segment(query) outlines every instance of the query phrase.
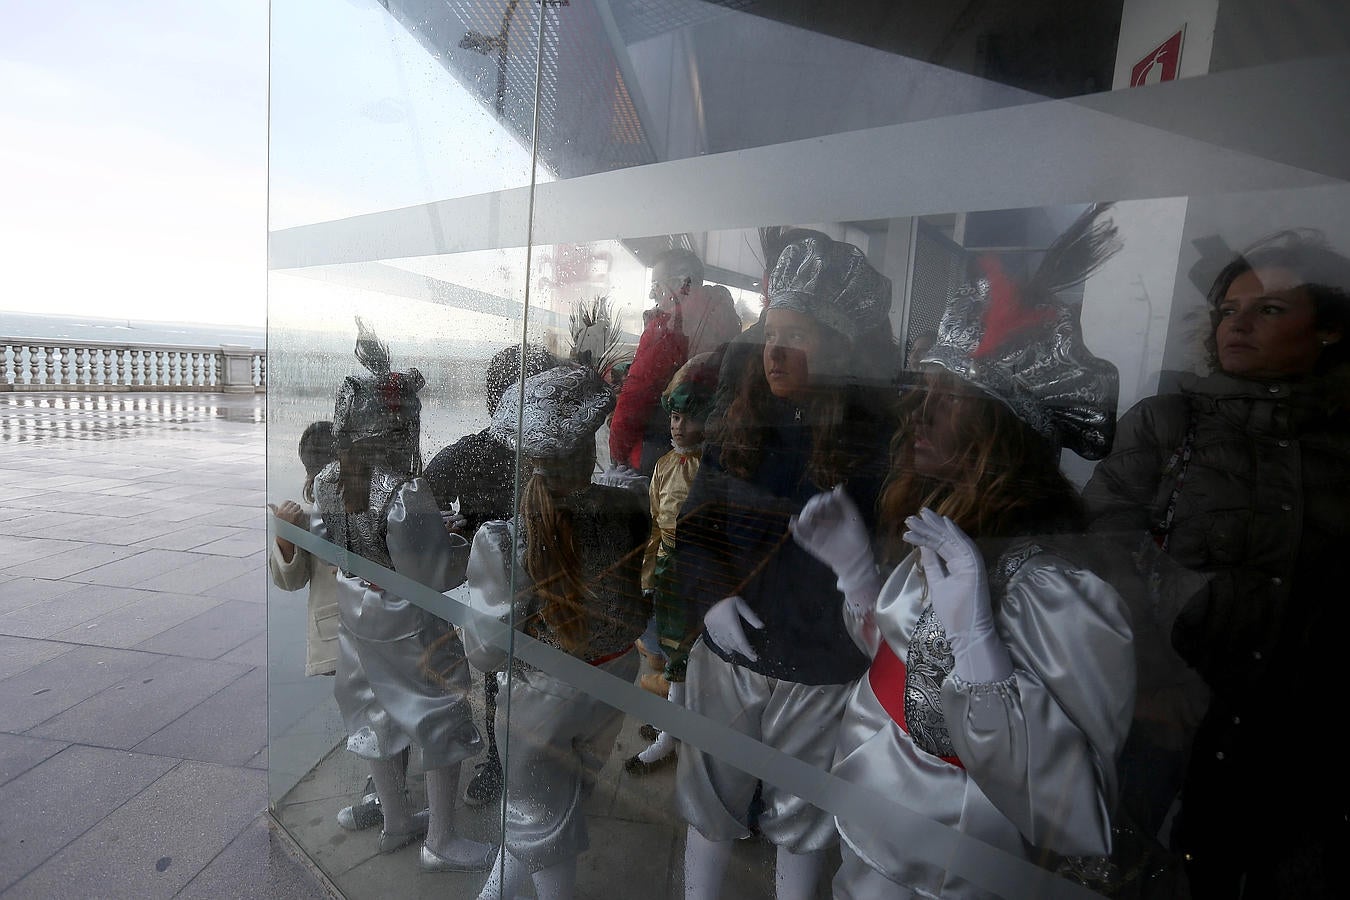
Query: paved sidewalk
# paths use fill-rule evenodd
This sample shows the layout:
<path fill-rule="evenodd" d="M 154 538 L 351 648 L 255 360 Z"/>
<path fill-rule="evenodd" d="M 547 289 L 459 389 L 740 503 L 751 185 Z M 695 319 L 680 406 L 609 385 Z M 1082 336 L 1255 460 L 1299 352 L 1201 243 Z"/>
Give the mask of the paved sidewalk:
<path fill-rule="evenodd" d="M 0 809 L 0 898 L 328 898 L 325 888 L 268 825 L 268 676 L 264 403 L 261 397 L 206 394 L 0 394 Z M 343 747 L 328 680 L 302 677 L 303 597 L 276 592 L 271 670 L 272 786 L 279 820 L 340 889 L 350 897 L 472 897 L 484 876 L 419 873 L 415 846 L 387 856 L 376 852 L 377 832 L 343 833 L 333 816 L 361 790 L 366 768 Z M 580 860 L 578 898 L 610 898 L 632 886 L 644 898 L 681 898 L 684 826 L 673 809 L 674 767 L 640 780 L 623 772 L 622 760 L 644 746 L 630 718 L 587 806 L 593 846 Z M 724 893 L 749 900 L 772 897 L 772 846 L 750 839 L 736 846 Z M 496 809 L 458 807 L 455 827 L 478 839 L 499 841 Z M 422 780 L 416 773 L 409 784 L 418 795 Z M 273 466 L 286 479 L 286 459 Z"/>
<path fill-rule="evenodd" d="M 317 898 L 327 896 L 306 868 L 289 855 L 267 826 L 266 606 L 263 397 L 211 394 L 0 394 L 0 797 L 0 895 L 6 898 L 51 897 Z"/>

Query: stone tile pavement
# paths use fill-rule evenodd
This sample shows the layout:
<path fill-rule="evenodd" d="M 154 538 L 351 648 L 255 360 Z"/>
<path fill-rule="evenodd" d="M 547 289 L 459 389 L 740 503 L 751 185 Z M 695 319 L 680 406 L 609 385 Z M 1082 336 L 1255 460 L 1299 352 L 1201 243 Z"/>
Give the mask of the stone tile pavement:
<path fill-rule="evenodd" d="M 387 856 L 376 852 L 378 830 L 350 833 L 337 827 L 334 814 L 361 792 L 366 773 L 362 762 L 344 751 L 329 680 L 302 676 L 303 597 L 267 589 L 264 408 L 262 398 L 202 394 L 0 395 L 0 811 L 0 898 L 325 898 L 330 885 L 350 897 L 475 897 L 483 875 L 420 874 L 415 845 Z M 673 809 L 674 767 L 640 779 L 626 774 L 621 762 L 643 746 L 636 721 L 627 721 L 587 808 L 592 848 L 580 858 L 578 898 L 682 898 L 683 824 Z M 723 896 L 751 899 L 772 897 L 772 847 L 753 838 L 737 845 Z M 455 814 L 459 831 L 482 840 L 498 840 L 497 810 L 459 807 Z M 323 872 L 327 885 L 293 851 L 293 840 Z M 275 460 L 271 469 L 289 485 L 287 460 Z M 282 832 L 269 825 L 268 798 Z M 413 793 L 422 785 L 414 756 Z M 296 493 L 279 487 L 273 499 Z"/>
<path fill-rule="evenodd" d="M 63 897 L 322 898 L 330 894 L 269 829 L 267 807 L 267 713 L 263 399 L 250 394 L 0 394 L 0 809 L 0 897 Z"/>

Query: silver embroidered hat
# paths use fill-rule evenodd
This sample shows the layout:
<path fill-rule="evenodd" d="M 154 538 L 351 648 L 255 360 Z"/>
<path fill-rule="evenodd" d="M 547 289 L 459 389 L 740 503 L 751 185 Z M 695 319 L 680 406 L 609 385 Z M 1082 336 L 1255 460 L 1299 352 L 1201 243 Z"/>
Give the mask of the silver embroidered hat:
<path fill-rule="evenodd" d="M 1109 204 L 1091 207 L 1052 244 L 1035 274 L 1022 283 L 1009 278 L 992 256 L 980 259 L 983 278 L 952 293 L 939 326 L 936 341 L 919 362 L 945 369 L 1006 404 L 1021 420 L 1057 448 L 1066 447 L 1086 459 L 1100 459 L 1108 453 L 1113 442 L 1118 391 L 1118 372 L 1113 364 L 1094 355 L 1083 341 L 1079 302 L 1062 299 L 1058 294 L 1081 283 L 1120 248 L 1113 222 L 1101 218 Z"/>
<path fill-rule="evenodd" d="M 420 400 L 417 395 L 426 382 L 416 367 L 404 372 L 392 371 L 388 348 L 357 316 L 358 334 L 355 356 L 371 374 L 360 376 L 347 376 L 339 388 L 335 403 L 333 422 L 334 442 L 341 448 L 378 440 L 386 445 L 386 458 L 407 459 L 410 466 L 418 451 L 420 436 Z"/>
<path fill-rule="evenodd" d="M 806 315 L 853 340 L 871 330 L 885 326 L 889 335 L 889 312 L 891 304 L 891 281 L 870 265 L 862 251 L 854 245 L 833 240 L 818 232 L 803 231 L 781 250 L 769 278 L 767 309 L 790 309 Z"/>
<path fill-rule="evenodd" d="M 514 385 L 504 393 L 490 427 L 490 434 L 494 439 L 532 459 L 557 459 L 573 456 L 590 442 L 614 406 L 615 398 L 611 389 L 594 369 L 580 365 L 565 363 L 527 378 L 524 383 L 524 406 L 521 414 L 520 391 Z M 518 412 L 521 423 L 517 432 Z"/>

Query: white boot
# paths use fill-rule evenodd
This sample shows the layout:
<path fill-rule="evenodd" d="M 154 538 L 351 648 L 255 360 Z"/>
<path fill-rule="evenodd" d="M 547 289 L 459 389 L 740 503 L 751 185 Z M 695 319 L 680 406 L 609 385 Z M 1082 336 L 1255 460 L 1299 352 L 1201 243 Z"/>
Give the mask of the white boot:
<path fill-rule="evenodd" d="M 711 841 L 705 838 L 692 825 L 687 830 L 684 870 L 685 900 L 718 900 L 726 869 L 733 847 L 733 841 Z"/>
<path fill-rule="evenodd" d="M 451 819 L 461 766 L 456 764 L 427 771 L 426 776 L 429 821 L 420 859 L 422 871 L 441 872 L 484 871 L 491 865 L 496 853 L 496 846 L 455 836 L 451 830 Z"/>
<path fill-rule="evenodd" d="M 427 828 L 427 815 L 413 812 L 406 791 L 406 777 L 402 757 L 370 761 L 372 778 L 383 816 L 383 826 L 379 842 L 379 852 L 390 853 L 422 837 Z"/>
<path fill-rule="evenodd" d="M 521 888 L 530 877 L 527 867 L 503 846 L 497 856 L 489 875 L 478 896 L 478 900 L 515 900 L 518 896 Z"/>
<path fill-rule="evenodd" d="M 777 849 L 775 883 L 777 900 L 810 900 L 816 895 L 816 888 L 825 860 L 825 850 L 796 855 L 780 845 Z"/>
<path fill-rule="evenodd" d="M 571 900 L 574 894 L 577 874 L 577 858 L 573 857 L 567 860 L 536 872 L 532 875 L 537 900 Z"/>

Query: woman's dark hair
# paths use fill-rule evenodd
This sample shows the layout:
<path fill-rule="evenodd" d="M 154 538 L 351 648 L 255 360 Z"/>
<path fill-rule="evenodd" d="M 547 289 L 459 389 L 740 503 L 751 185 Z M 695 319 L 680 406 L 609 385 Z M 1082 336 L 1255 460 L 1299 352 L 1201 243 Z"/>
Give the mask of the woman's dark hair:
<path fill-rule="evenodd" d="M 299 442 L 298 453 L 306 472 L 306 479 L 303 490 L 304 499 L 314 503 L 313 482 L 318 473 L 326 466 L 337 458 L 337 449 L 334 441 L 332 421 L 321 420 L 311 423 L 302 433 Z"/>
<path fill-rule="evenodd" d="M 909 391 L 892 445 L 891 471 L 878 503 L 883 554 L 887 562 L 897 562 L 913 549 L 902 541 L 905 519 L 925 507 L 948 517 L 974 538 L 993 538 L 1078 530 L 1083 526 L 1084 510 L 1077 491 L 1061 472 L 1055 448 L 1023 422 L 1004 403 L 970 389 L 956 375 L 944 372 L 929 374 L 927 388 Z M 913 466 L 914 425 L 921 420 L 932 397 L 944 393 L 959 393 L 962 398 L 961 413 L 956 420 L 959 455 L 951 469 L 959 474 L 956 480 L 940 480 L 920 475 Z"/>
<path fill-rule="evenodd" d="M 812 451 L 806 472 L 817 489 L 829 490 L 866 462 L 872 443 L 866 435 L 856 433 L 862 426 L 852 418 L 862 393 L 891 385 L 898 353 L 888 333 L 861 338 L 856 344 L 834 330 L 821 325 L 821 355 L 827 371 L 846 374 L 821 377 L 803 406 L 804 422 L 812 430 Z M 742 366 L 730 391 L 719 398 L 726 408 L 715 409 L 708 423 L 709 440 L 721 445 L 721 463 L 727 472 L 742 479 L 751 477 L 762 461 L 762 446 L 773 400 L 764 370 L 762 352 L 743 352 Z M 762 351 L 762 341 L 752 349 Z"/>
<path fill-rule="evenodd" d="M 1314 229 L 1291 229 L 1277 232 L 1262 239 L 1241 252 L 1220 271 L 1207 294 L 1207 301 L 1211 322 L 1205 346 L 1211 371 L 1221 371 L 1218 357 L 1216 336 L 1220 318 L 1220 307 L 1233 283 L 1244 274 L 1261 269 L 1281 268 L 1292 272 L 1299 277 L 1305 290 L 1314 303 L 1316 328 L 1341 331 L 1342 340 L 1325 347 L 1319 357 L 1314 372 L 1320 376 L 1350 361 L 1350 260 L 1330 248 L 1321 232 Z"/>

